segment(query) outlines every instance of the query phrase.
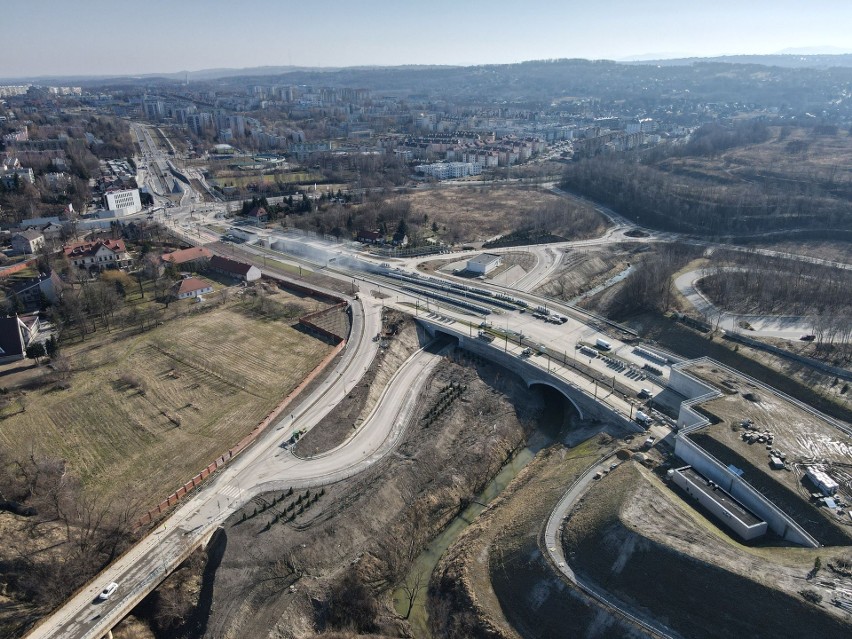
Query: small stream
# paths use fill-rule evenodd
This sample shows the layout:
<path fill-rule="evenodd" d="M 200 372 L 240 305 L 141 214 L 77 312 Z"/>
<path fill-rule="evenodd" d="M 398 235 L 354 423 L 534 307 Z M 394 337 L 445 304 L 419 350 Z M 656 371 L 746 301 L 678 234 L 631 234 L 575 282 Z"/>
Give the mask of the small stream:
<path fill-rule="evenodd" d="M 423 586 L 414 602 L 408 619 L 413 635 L 418 639 L 431 639 L 426 608 L 427 589 L 430 578 L 441 556 L 467 527 L 485 510 L 486 506 L 504 490 L 524 467 L 534 458 L 537 452 L 553 442 L 553 436 L 538 430 L 531 436 L 528 446 L 517 452 L 502 468 L 470 505 L 449 523 L 446 527 L 415 560 L 404 582 L 412 584 L 418 575 Z M 408 597 L 402 588 L 397 588 L 392 595 L 395 609 L 400 616 L 404 617 L 408 611 Z"/>
<path fill-rule="evenodd" d="M 581 294 L 576 296 L 569 300 L 568 304 L 576 304 L 583 300 L 593 296 L 598 293 L 621 281 L 633 272 L 634 268 L 632 264 L 623 269 L 623 270 L 599 285 Z"/>

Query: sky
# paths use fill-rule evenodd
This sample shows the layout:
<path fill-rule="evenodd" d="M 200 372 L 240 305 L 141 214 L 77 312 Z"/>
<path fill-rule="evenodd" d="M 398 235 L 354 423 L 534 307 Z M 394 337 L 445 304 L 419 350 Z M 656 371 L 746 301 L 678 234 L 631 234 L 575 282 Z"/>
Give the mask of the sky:
<path fill-rule="evenodd" d="M 541 0 L 230 0 L 143 0 L 136 2 L 109 0 L 6 0 L 0 3 L 0 40 L 3 44 L 0 68 L 1 78 L 73 75 L 127 75 L 208 69 L 291 65 L 317 67 L 420 64 L 463 65 L 512 62 L 552 58 L 627 59 L 637 57 L 672 57 L 775 53 L 789 49 L 816 47 L 834 52 L 852 52 L 852 0 Z"/>

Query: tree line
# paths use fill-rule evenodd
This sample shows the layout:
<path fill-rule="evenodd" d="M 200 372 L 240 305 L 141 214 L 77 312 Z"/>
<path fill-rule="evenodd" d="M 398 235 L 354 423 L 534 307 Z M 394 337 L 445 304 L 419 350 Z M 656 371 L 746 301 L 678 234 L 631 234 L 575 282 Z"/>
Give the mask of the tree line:
<path fill-rule="evenodd" d="M 14 458 L 0 449 L 0 509 L 14 512 L 21 516 L 22 528 L 18 533 L 34 538 L 48 535 L 56 540 L 56 545 L 44 552 L 23 544 L 14 552 L 8 546 L 3 568 L 3 576 L 8 595 L 30 608 L 30 614 L 18 615 L 11 636 L 21 636 L 37 618 L 63 602 L 77 589 L 119 555 L 133 540 L 132 530 L 138 505 L 130 499 L 120 504 L 107 503 L 85 492 L 80 482 L 69 470 L 65 461 L 40 454 L 33 450 L 28 456 Z"/>
<path fill-rule="evenodd" d="M 755 123 L 732 128 L 705 126 L 697 131 L 690 142 L 679 149 L 658 149 L 644 156 L 637 154 L 603 154 L 568 164 L 563 175 L 562 186 L 606 204 L 637 223 L 666 230 L 715 236 L 752 235 L 795 229 L 808 229 L 813 232 L 833 233 L 837 229 L 852 229 L 852 210 L 848 204 L 852 193 L 852 181 L 835 167 L 793 175 L 787 170 L 775 176 L 769 166 L 745 167 L 748 180 L 726 177 L 717 170 L 705 171 L 699 162 L 693 171 L 672 160 L 679 158 L 711 158 L 731 147 L 763 142 L 768 134 L 765 125 Z M 787 152 L 798 153 L 797 147 Z"/>

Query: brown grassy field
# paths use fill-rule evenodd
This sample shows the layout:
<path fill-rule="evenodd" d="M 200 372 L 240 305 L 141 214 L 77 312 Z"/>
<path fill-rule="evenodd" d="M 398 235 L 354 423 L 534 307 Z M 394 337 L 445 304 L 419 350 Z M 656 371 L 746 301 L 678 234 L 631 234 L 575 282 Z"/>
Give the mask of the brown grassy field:
<path fill-rule="evenodd" d="M 35 451 L 36 455 L 64 458 L 89 491 L 109 499 L 137 498 L 145 506 L 158 502 L 249 432 L 330 351 L 330 346 L 295 329 L 290 323 L 259 315 L 241 302 L 181 317 L 147 332 L 115 337 L 103 331 L 86 341 L 63 350 L 74 366 L 69 388 L 43 387 L 28 391 L 23 407 L 17 400 L 6 406 L 0 426 L 0 443 L 13 458 Z"/>
<path fill-rule="evenodd" d="M 533 224 L 548 210 L 568 211 L 576 209 L 582 216 L 600 220 L 593 228 L 579 233 L 571 226 L 571 215 L 565 216 L 564 223 L 548 228 L 551 232 L 571 238 L 591 237 L 600 234 L 605 226 L 605 220 L 587 206 L 568 201 L 548 191 L 535 187 L 499 186 L 484 185 L 480 186 L 441 188 L 431 188 L 416 190 L 400 197 L 411 202 L 411 219 L 420 219 L 427 214 L 430 221 L 447 228 L 447 239 L 451 241 L 482 241 L 498 235 L 510 232 L 526 224 Z"/>
<path fill-rule="evenodd" d="M 835 135 L 815 135 L 809 129 L 793 128 L 783 132 L 780 127 L 770 127 L 771 135 L 769 141 L 734 148 L 723 152 L 720 157 L 687 157 L 670 160 L 669 164 L 674 173 L 693 174 L 716 179 L 723 183 L 748 182 L 760 177 L 773 181 L 802 182 L 817 180 L 826 180 L 836 185 L 849 183 L 852 178 L 852 135 L 841 130 Z"/>

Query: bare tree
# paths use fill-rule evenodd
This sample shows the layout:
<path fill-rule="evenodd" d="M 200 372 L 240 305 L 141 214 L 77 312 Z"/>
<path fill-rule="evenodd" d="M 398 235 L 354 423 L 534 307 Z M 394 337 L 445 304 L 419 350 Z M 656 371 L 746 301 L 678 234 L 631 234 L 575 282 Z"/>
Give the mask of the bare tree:
<path fill-rule="evenodd" d="M 412 611 L 414 603 L 421 592 L 427 587 L 427 583 L 424 578 L 424 574 L 421 570 L 416 570 L 403 582 L 400 588 L 404 593 L 408 603 L 406 613 L 403 619 L 408 619 Z"/>

